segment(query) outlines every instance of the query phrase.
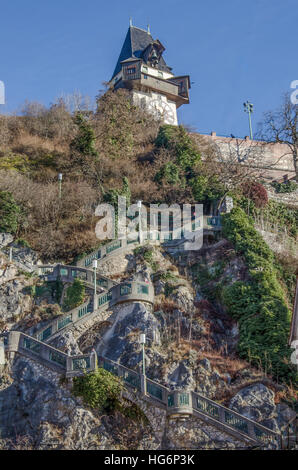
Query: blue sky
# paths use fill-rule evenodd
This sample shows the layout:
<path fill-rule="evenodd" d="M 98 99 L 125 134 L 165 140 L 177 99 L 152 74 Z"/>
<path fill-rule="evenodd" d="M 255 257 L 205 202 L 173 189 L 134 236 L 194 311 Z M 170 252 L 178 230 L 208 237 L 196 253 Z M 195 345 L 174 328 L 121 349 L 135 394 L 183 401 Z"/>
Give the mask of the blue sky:
<path fill-rule="evenodd" d="M 79 90 L 83 94 L 94 97 L 102 86 L 102 82 L 110 78 L 120 51 L 131 17 L 134 25 L 143 28 L 150 22 L 152 37 L 160 39 L 166 48 L 165 58 L 176 74 L 190 74 L 192 83 L 191 102 L 179 109 L 179 121 L 207 134 L 213 129 L 219 135 L 235 134 L 241 136 L 248 134 L 248 117 L 243 111 L 243 101 L 249 100 L 254 103 L 253 126 L 261 119 L 263 112 L 278 107 L 283 92 L 290 91 L 290 82 L 298 79 L 298 0 L 204 0 L 152 0 L 144 3 L 139 0 L 112 1 L 90 0 L 11 0 L 1 4 L 0 45 L 1 49 L 0 78 L 6 84 L 6 106 L 0 105 L 0 112 L 11 112 L 19 109 L 25 100 L 38 101 L 47 105 L 54 101 L 57 96 Z"/>

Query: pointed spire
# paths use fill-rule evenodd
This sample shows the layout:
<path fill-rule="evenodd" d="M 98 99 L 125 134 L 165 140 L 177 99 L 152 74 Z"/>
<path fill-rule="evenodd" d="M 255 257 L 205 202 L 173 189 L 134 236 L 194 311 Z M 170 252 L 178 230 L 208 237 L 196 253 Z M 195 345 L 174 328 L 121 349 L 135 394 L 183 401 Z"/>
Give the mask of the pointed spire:
<path fill-rule="evenodd" d="M 150 33 L 150 24 L 147 25 L 147 31 L 149 35 Z"/>
<path fill-rule="evenodd" d="M 131 16 L 129 22 L 130 27 L 134 26 L 133 25 Z"/>

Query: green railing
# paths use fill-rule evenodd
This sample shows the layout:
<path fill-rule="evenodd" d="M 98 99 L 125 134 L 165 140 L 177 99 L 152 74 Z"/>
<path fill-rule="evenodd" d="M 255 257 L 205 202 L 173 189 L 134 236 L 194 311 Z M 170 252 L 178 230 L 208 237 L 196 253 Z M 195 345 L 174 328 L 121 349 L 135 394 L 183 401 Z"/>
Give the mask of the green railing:
<path fill-rule="evenodd" d="M 87 314 L 88 312 L 89 314 L 88 309 L 86 304 L 85 306 L 79 309 L 78 313 L 78 317 L 80 318 Z"/>
<path fill-rule="evenodd" d="M 146 379 L 146 386 L 147 394 L 165 404 L 170 409 L 176 406 L 184 412 L 183 407 L 193 408 L 213 418 L 219 423 L 235 430 L 253 439 L 267 444 L 269 443 L 278 449 L 280 446 L 280 438 L 279 434 L 237 413 L 198 394 L 191 392 L 172 391 L 150 380 Z M 41 343 L 26 335 L 18 333 L 23 337 L 21 343 L 24 349 L 26 349 L 45 359 L 58 364 L 69 372 L 68 368 L 67 357 L 71 358 L 71 370 L 79 374 L 83 371 L 91 369 L 91 357 L 86 355 L 74 357 L 69 356 L 45 344 Z M 139 391 L 142 391 L 141 375 L 106 358 L 102 358 L 102 367 L 117 376 L 121 376 L 126 384 L 135 388 Z M 193 398 L 191 404 L 190 393 L 192 393 Z M 175 400 L 176 395 L 177 403 Z"/>
<path fill-rule="evenodd" d="M 157 385 L 154 384 L 149 381 L 147 381 L 147 392 L 152 396 L 162 401 L 163 397 L 163 389 Z"/>
<path fill-rule="evenodd" d="M 125 370 L 123 376 L 123 380 L 130 385 L 138 389 L 139 390 L 141 390 L 141 383 L 140 376 L 137 374 L 135 374 L 127 370 Z"/>
<path fill-rule="evenodd" d="M 219 407 L 216 406 L 205 400 L 204 400 L 200 397 L 196 397 L 196 404 L 198 409 L 208 414 L 213 417 L 218 418 L 219 416 Z"/>
<path fill-rule="evenodd" d="M 127 241 L 127 245 L 134 243 L 137 243 L 139 240 L 138 236 L 137 238 L 133 239 L 128 239 Z"/>
<path fill-rule="evenodd" d="M 101 257 L 101 250 L 99 250 L 94 253 L 93 253 L 85 258 L 85 265 L 86 267 L 91 265 L 93 261 L 93 260 L 98 259 L 102 258 Z"/>
<path fill-rule="evenodd" d="M 72 314 L 69 314 L 69 315 L 65 317 L 60 320 L 58 320 L 58 330 L 65 327 L 67 325 L 71 323 L 72 323 Z"/>
<path fill-rule="evenodd" d="M 179 406 L 189 406 L 190 403 L 189 398 L 189 393 L 180 393 L 178 394 Z"/>
<path fill-rule="evenodd" d="M 254 432 L 255 434 L 257 439 L 263 441 L 264 443 L 268 443 L 266 442 L 270 441 L 274 440 L 272 435 L 268 435 L 268 433 L 256 426 L 254 426 Z"/>
<path fill-rule="evenodd" d="M 226 411 L 224 413 L 225 419 L 225 423 L 235 428 L 240 431 L 246 433 L 244 434 L 249 434 L 248 426 L 247 422 L 239 417 L 234 415 L 233 413 Z"/>
<path fill-rule="evenodd" d="M 126 283 L 128 284 L 124 284 L 120 286 L 120 293 L 121 297 L 123 295 L 128 295 L 132 293 L 132 287 L 131 283 Z"/>
<path fill-rule="evenodd" d="M 98 298 L 98 307 L 99 307 L 110 301 L 112 299 L 112 295 L 109 291 L 108 293 L 106 293 L 102 295 Z"/>
<path fill-rule="evenodd" d="M 103 368 L 114 375 L 118 376 L 118 367 L 113 364 L 110 363 L 106 361 L 104 361 L 103 364 Z"/>
<path fill-rule="evenodd" d="M 255 422 L 246 418 L 241 415 L 218 404 L 208 399 L 194 393 L 193 396 L 193 404 L 194 408 L 210 416 L 220 422 L 248 436 L 263 442 L 273 442 L 279 448 L 279 435 L 261 425 L 259 425 Z M 249 428 L 249 422 L 251 425 Z"/>
<path fill-rule="evenodd" d="M 90 369 L 90 357 L 88 356 L 84 357 L 81 357 L 72 359 L 72 370 L 77 371 L 81 371 L 85 370 Z"/>
<path fill-rule="evenodd" d="M 97 280 L 97 284 L 101 287 L 106 288 L 108 287 L 108 280 L 104 278 L 98 278 Z"/>
<path fill-rule="evenodd" d="M 49 338 L 52 334 L 52 325 L 50 326 L 43 331 L 38 335 L 38 339 L 41 341 L 44 341 Z"/>
<path fill-rule="evenodd" d="M 107 254 L 110 253 L 115 250 L 121 247 L 121 240 L 118 241 L 112 244 L 107 246 L 106 251 Z"/>
<path fill-rule="evenodd" d="M 35 353 L 39 354 L 41 350 L 41 345 L 35 341 L 30 338 L 26 338 L 26 336 L 23 340 L 23 346 L 24 348 L 29 350 Z"/>
<path fill-rule="evenodd" d="M 51 361 L 56 363 L 64 367 L 66 367 L 67 363 L 66 357 L 55 351 L 50 351 L 49 354 L 49 358 Z"/>

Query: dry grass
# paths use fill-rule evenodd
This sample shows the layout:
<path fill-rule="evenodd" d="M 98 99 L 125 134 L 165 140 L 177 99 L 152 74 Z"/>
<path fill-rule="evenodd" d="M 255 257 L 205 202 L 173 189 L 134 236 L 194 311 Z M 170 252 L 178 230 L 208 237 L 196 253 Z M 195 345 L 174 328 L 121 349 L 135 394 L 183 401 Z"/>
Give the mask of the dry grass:
<path fill-rule="evenodd" d="M 25 153 L 30 153 L 28 154 L 36 153 L 41 151 L 51 153 L 55 152 L 62 153 L 66 154 L 69 150 L 69 146 L 66 142 L 62 143 L 60 139 L 56 138 L 52 139 L 41 137 L 37 135 L 32 135 L 24 130 L 15 138 L 11 147 L 14 152 Z"/>

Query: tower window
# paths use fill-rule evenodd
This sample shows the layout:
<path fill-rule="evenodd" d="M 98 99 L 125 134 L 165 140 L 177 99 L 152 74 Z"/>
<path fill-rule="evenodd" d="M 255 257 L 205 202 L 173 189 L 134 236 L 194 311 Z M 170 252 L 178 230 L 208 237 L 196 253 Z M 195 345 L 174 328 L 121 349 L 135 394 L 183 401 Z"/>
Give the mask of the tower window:
<path fill-rule="evenodd" d="M 127 67 L 126 71 L 128 75 L 132 75 L 136 73 L 136 67 L 134 66 L 132 67 Z"/>

